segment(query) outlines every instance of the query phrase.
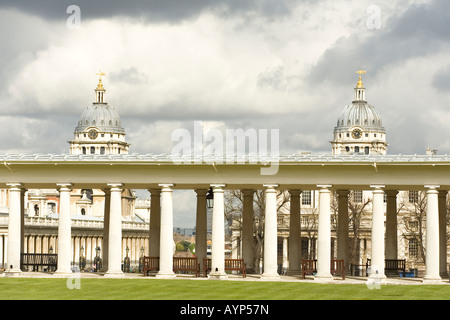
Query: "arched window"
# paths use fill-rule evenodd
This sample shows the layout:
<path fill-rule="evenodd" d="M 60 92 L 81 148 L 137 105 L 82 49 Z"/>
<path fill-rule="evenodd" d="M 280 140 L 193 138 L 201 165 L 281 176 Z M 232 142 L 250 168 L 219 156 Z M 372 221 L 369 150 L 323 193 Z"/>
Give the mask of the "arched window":
<path fill-rule="evenodd" d="M 360 152 L 360 150 L 359 146 L 357 146 L 356 145 L 355 150 L 356 153 Z"/>
<path fill-rule="evenodd" d="M 93 154 L 95 154 L 95 147 L 91 147 L 90 149 L 90 153 Z"/>
<path fill-rule="evenodd" d="M 81 215 L 83 215 L 83 217 L 86 213 L 86 212 L 85 208 L 81 208 Z"/>
<path fill-rule="evenodd" d="M 101 147 L 100 150 L 100 154 L 105 154 L 105 147 Z"/>

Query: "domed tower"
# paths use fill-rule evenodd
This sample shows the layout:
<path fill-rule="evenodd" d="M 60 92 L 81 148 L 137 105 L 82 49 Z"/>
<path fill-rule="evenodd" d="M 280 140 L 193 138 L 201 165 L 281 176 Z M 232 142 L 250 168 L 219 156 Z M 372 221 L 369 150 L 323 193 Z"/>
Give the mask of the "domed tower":
<path fill-rule="evenodd" d="M 70 154 L 128 154 L 129 144 L 125 142 L 125 130 L 121 125 L 121 121 L 118 113 L 105 102 L 105 90 L 102 83 L 102 76 L 106 75 L 100 71 L 99 76 L 99 82 L 97 88 L 95 89 L 96 101 L 85 109 L 82 114 L 74 133 L 74 140 L 70 141 Z"/>
<path fill-rule="evenodd" d="M 359 75 L 359 80 L 355 89 L 354 101 L 343 110 L 338 119 L 337 124 L 334 130 L 334 140 L 331 141 L 332 147 L 332 153 L 336 155 L 343 154 L 355 154 L 382 155 L 386 154 L 387 149 L 386 134 L 385 129 L 382 125 L 381 118 L 373 106 L 367 103 L 365 96 L 365 89 L 362 82 L 362 74 L 367 73 L 361 70 L 357 72 Z"/>

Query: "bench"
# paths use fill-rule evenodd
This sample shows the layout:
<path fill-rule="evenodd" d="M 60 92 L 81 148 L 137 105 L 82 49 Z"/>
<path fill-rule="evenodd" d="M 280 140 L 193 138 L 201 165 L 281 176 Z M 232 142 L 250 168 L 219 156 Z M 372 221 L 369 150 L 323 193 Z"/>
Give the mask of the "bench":
<path fill-rule="evenodd" d="M 57 266 L 57 254 L 32 253 L 22 253 L 21 256 L 21 264 L 23 267 L 27 267 L 31 266 L 33 267 L 33 271 L 38 271 L 40 266 L 41 267 L 47 267 L 48 272 L 49 271 L 56 270 Z"/>
<path fill-rule="evenodd" d="M 397 272 L 402 271 L 404 275 L 406 271 L 406 260 L 404 259 L 385 259 L 385 263 L 384 270 L 387 271 L 395 271 Z M 367 259 L 366 265 L 366 269 L 367 271 L 370 265 L 371 267 L 371 259 Z"/>
<path fill-rule="evenodd" d="M 244 279 L 245 277 L 246 279 L 246 265 L 244 261 L 244 259 L 225 259 L 224 262 L 224 267 L 225 271 L 240 271 Z M 211 259 L 207 258 L 203 258 L 203 273 L 205 278 L 207 276 L 207 272 L 211 272 Z"/>
<path fill-rule="evenodd" d="M 193 272 L 197 275 L 195 276 L 198 277 L 200 273 L 200 265 L 197 261 L 197 257 L 174 257 L 173 260 L 173 270 L 175 273 L 180 271 L 185 272 Z"/>
<path fill-rule="evenodd" d="M 345 266 L 344 259 L 338 259 L 336 260 L 331 260 L 330 263 L 330 273 L 333 275 L 337 274 L 341 274 L 343 280 L 345 280 Z M 314 260 L 302 259 L 302 278 L 305 279 L 307 273 L 308 274 L 313 274 L 317 272 L 317 260 Z"/>
<path fill-rule="evenodd" d="M 143 275 L 146 276 L 147 276 L 149 271 L 159 271 L 159 257 L 154 257 L 144 256 L 143 259 Z"/>

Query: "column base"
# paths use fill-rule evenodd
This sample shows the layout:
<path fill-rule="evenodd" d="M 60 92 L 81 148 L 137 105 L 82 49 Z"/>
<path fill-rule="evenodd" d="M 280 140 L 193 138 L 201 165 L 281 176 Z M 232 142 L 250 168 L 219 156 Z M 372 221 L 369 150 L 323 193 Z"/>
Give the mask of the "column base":
<path fill-rule="evenodd" d="M 442 278 L 439 276 L 429 275 L 425 275 L 422 281 L 423 284 L 442 284 Z"/>
<path fill-rule="evenodd" d="M 208 279 L 215 280 L 226 280 L 228 279 L 228 275 L 224 272 L 217 271 L 209 273 L 208 278 Z"/>
<path fill-rule="evenodd" d="M 334 279 L 332 275 L 330 274 L 316 274 L 314 277 L 314 281 L 320 282 L 324 282 L 333 281 Z"/>
<path fill-rule="evenodd" d="M 22 270 L 18 269 L 8 269 L 7 271 L 6 269 L 4 273 L 3 273 L 5 277 L 18 277 L 22 275 L 23 274 Z"/>
<path fill-rule="evenodd" d="M 174 279 L 176 278 L 176 274 L 173 272 L 167 272 L 169 273 L 162 272 L 158 272 L 155 276 L 155 278 L 162 279 Z"/>
<path fill-rule="evenodd" d="M 277 273 L 263 273 L 260 278 L 261 280 L 268 281 L 279 281 L 281 279 L 279 274 Z"/>
<path fill-rule="evenodd" d="M 107 271 L 104 275 L 104 277 L 111 278 L 118 278 L 123 277 L 126 275 L 121 271 Z"/>

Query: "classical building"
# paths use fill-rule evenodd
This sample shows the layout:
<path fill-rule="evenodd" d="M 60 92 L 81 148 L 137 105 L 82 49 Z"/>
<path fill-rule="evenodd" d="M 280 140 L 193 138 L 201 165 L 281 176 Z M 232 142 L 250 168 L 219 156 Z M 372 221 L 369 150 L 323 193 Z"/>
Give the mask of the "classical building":
<path fill-rule="evenodd" d="M 382 138 L 376 147 L 373 142 L 359 143 L 357 134 L 348 145 L 352 153 L 275 155 L 258 163 L 252 155 L 186 155 L 181 163 L 168 155 L 114 153 L 107 155 L 94 147 L 95 154 L 90 154 L 90 145 L 77 142 L 77 151 L 86 147 L 86 153 L 54 155 L 16 154 L 0 155 L 0 188 L 5 190 L 0 195 L 6 202 L 1 210 L 7 209 L 6 236 L 0 239 L 7 275 L 21 275 L 21 255 L 38 242 L 26 245 L 26 237 L 29 227 L 25 201 L 32 201 L 34 213 L 41 213 L 39 203 L 47 201 L 38 192 L 31 198 L 25 196 L 28 190 L 55 190 L 53 202 L 58 214 L 58 219 L 45 218 L 45 223 L 52 224 L 54 234 L 50 239 L 42 238 L 39 242 L 44 253 L 51 244 L 58 255 L 55 276 L 69 276 L 79 248 L 101 246 L 106 276 L 123 276 L 122 265 L 127 246 L 142 248 L 146 255 L 159 257 L 158 278 L 173 278 L 173 209 L 184 204 L 173 202 L 173 190 L 193 190 L 197 196 L 196 223 L 196 255 L 200 262 L 207 256 L 208 247 L 207 230 L 207 193 L 211 188 L 213 195 L 211 233 L 211 279 L 227 279 L 228 275 L 225 271 L 225 190 L 242 190 L 242 222 L 239 253 L 250 268 L 255 267 L 253 228 L 255 218 L 253 202 L 256 191 L 264 198 L 264 219 L 258 220 L 263 231 L 262 279 L 280 280 L 279 250 L 286 252 L 288 263 L 281 262 L 290 274 L 299 274 L 303 247 L 307 250 L 308 257 L 317 259 L 316 280 L 333 280 L 330 270 L 332 258 L 344 259 L 348 267 L 352 258 L 358 263 L 370 257 L 371 262 L 370 278 L 386 278 L 385 259 L 399 259 L 401 254 L 398 236 L 401 226 L 398 211 L 401 202 L 400 191 L 407 191 L 411 203 L 418 203 L 421 196 L 427 201 L 421 220 L 427 229 L 424 238 L 426 253 L 423 281 L 427 283 L 442 283 L 442 274 L 447 273 L 447 195 L 450 188 L 450 157 L 446 155 L 389 155 L 382 151 L 386 146 L 384 131 L 368 127 L 371 117 L 354 119 L 354 124 L 347 122 L 347 131 L 360 130 L 363 138 L 367 132 L 374 139 Z M 151 210 L 149 230 L 137 230 L 136 223 L 131 227 L 124 226 L 124 190 L 142 189 L 150 191 Z M 83 235 L 75 239 L 86 225 L 72 218 L 72 193 L 79 189 L 77 204 L 87 215 L 91 189 L 104 192 L 103 221 L 96 221 L 88 244 Z M 369 199 L 367 225 L 361 224 L 356 256 L 352 257 L 349 250 L 352 237 L 352 204 L 365 202 L 366 194 Z M 289 223 L 278 209 L 279 192 L 289 193 Z M 90 118 L 86 127 L 77 133 L 82 135 L 94 129 L 99 134 L 106 131 L 93 126 Z M 304 226 L 312 219 L 316 219 L 312 235 L 307 235 Z M 365 90 L 362 85 L 356 91 L 359 104 L 363 105 Z M 97 103 L 103 104 L 102 90 L 97 90 Z M 304 214 L 300 208 L 308 203 L 311 214 Z M 137 234 L 135 241 L 124 242 L 128 235 L 132 238 L 133 231 Z M 369 154 L 361 154 L 361 148 L 369 147 Z M 278 169 L 264 175 L 272 165 Z M 413 228 L 420 221 L 410 220 Z M 356 128 L 356 120 L 364 122 Z M 280 242 L 280 235 L 287 235 Z M 357 145 L 360 152 L 354 152 Z M 383 132 L 383 136 L 373 136 Z"/>

